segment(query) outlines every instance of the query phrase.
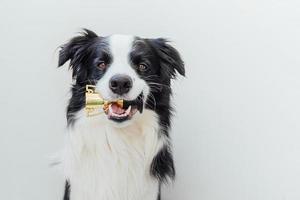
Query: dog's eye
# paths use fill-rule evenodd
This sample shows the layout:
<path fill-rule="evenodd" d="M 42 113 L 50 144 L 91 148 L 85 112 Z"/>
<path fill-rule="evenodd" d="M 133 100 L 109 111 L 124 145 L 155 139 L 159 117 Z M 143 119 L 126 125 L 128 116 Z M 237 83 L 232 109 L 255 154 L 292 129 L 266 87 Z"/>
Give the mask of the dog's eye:
<path fill-rule="evenodd" d="M 106 68 L 107 64 L 104 62 L 100 62 L 98 65 L 98 67 L 102 70 L 104 70 Z"/>
<path fill-rule="evenodd" d="M 146 71 L 148 68 L 145 64 L 139 64 L 138 66 L 138 70 L 142 72 Z"/>

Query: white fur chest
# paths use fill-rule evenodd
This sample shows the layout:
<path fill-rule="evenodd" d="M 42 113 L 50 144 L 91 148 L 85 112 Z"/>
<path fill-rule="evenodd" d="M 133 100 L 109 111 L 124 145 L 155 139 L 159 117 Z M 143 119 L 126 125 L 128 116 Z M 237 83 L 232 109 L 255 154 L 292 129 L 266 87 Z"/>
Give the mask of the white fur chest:
<path fill-rule="evenodd" d="M 128 127 L 118 128 L 109 123 L 103 123 L 105 115 L 89 118 L 82 116 L 76 122 L 74 127 L 69 130 L 66 148 L 64 154 L 64 172 L 67 180 L 69 180 L 71 186 L 70 193 L 70 200 L 156 200 L 158 192 L 158 181 L 150 175 L 150 168 L 153 158 L 161 148 L 164 142 L 164 138 L 158 136 L 159 131 L 159 127 L 155 113 L 151 111 L 145 110 L 143 114 L 130 125 Z"/>

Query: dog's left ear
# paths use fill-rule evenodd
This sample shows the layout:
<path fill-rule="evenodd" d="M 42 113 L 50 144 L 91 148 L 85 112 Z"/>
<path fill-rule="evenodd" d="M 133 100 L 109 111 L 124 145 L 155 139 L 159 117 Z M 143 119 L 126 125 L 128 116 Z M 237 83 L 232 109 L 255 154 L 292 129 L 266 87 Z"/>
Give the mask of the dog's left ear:
<path fill-rule="evenodd" d="M 176 71 L 183 76 L 185 76 L 185 70 L 184 63 L 179 53 L 175 48 L 170 45 L 169 45 L 167 40 L 162 38 L 157 38 L 159 39 L 151 39 L 150 41 L 157 52 L 159 57 L 160 57 L 161 64 L 164 72 L 168 72 L 166 73 L 172 77 L 170 78 L 175 78 L 176 76 Z"/>

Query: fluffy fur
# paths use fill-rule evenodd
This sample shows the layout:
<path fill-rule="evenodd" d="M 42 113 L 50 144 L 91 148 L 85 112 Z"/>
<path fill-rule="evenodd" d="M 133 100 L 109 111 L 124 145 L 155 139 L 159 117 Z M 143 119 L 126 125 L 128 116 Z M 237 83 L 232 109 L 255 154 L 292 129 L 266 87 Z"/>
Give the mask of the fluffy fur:
<path fill-rule="evenodd" d="M 177 51 L 164 39 L 147 39 L 125 35 L 114 35 L 106 37 L 97 36 L 93 31 L 85 30 L 82 35 L 72 38 L 69 42 L 62 46 L 59 55 L 59 66 L 63 65 L 69 60 L 73 78 L 72 94 L 67 109 L 68 130 L 66 147 L 63 156 L 63 166 L 66 182 L 64 200 L 155 200 L 160 199 L 160 188 L 162 183 L 174 178 L 175 174 L 169 136 L 169 130 L 171 123 L 172 108 L 170 104 L 171 91 L 170 84 L 171 79 L 175 77 L 177 71 L 181 76 L 185 74 L 184 64 Z M 119 98 L 131 100 L 137 98 L 141 92 L 144 96 L 144 112 L 135 114 L 131 119 L 119 122 L 109 119 L 105 114 L 87 118 L 84 112 L 85 98 L 85 84 L 95 84 L 97 88 L 105 99 L 113 100 Z M 117 74 L 127 75 L 133 80 L 132 88 L 126 94 L 120 95 L 114 94 L 109 88 L 110 78 Z M 105 68 L 98 68 L 104 63 Z M 139 69 L 141 65 L 145 66 Z"/>

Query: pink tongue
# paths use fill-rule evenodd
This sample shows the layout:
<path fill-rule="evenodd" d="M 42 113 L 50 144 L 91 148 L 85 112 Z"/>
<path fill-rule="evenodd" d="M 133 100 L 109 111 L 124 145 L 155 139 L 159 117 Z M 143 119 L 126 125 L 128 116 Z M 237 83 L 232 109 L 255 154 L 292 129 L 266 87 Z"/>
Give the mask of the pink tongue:
<path fill-rule="evenodd" d="M 126 111 L 125 110 L 121 108 L 116 104 L 112 104 L 111 107 L 113 112 L 117 114 L 122 114 Z"/>

